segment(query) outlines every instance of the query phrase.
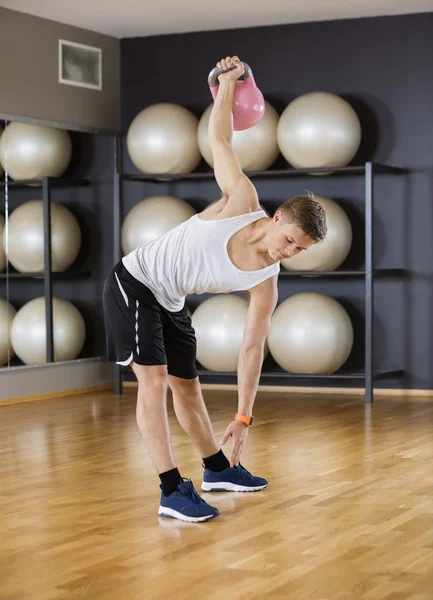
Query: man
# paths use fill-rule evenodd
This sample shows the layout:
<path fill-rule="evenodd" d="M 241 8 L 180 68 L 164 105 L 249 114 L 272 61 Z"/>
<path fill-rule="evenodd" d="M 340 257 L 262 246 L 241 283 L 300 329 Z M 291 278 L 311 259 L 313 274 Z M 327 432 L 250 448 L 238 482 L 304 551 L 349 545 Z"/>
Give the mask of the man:
<path fill-rule="evenodd" d="M 233 121 L 232 111 L 235 82 L 243 73 L 243 65 L 237 57 L 228 57 L 217 64 L 228 71 L 219 76 L 220 87 L 209 124 L 209 138 L 213 154 L 215 176 L 223 195 L 219 201 L 154 241 L 138 248 L 123 258 L 108 278 L 104 290 L 104 311 L 107 334 L 108 358 L 122 365 L 131 364 L 138 381 L 137 423 L 160 479 L 161 497 L 159 515 L 189 521 L 204 521 L 219 515 L 218 510 L 205 502 L 195 490 L 192 481 L 181 477 L 173 457 L 167 414 L 166 394 L 168 385 L 172 389 L 175 413 L 182 427 L 195 443 L 204 462 L 203 491 L 255 491 L 267 487 L 267 481 L 248 472 L 239 462 L 247 437 L 264 355 L 264 346 L 273 312 L 277 303 L 277 282 L 280 260 L 294 256 L 326 236 L 326 216 L 319 203 L 310 196 L 297 196 L 281 206 L 270 219 L 260 207 L 256 189 L 240 168 L 232 147 Z M 229 462 L 217 443 L 202 396 L 196 370 L 196 339 L 185 304 L 187 294 L 225 293 L 246 290 L 250 296 L 248 315 L 238 366 L 239 403 L 236 416 L 226 429 L 221 444 L 232 438 L 232 452 Z"/>

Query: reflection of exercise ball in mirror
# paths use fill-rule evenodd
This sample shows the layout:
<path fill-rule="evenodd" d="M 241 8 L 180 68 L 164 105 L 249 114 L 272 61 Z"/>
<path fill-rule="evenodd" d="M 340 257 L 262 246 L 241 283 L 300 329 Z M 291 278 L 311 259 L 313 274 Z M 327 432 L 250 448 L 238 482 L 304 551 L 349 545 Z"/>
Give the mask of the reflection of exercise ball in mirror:
<path fill-rule="evenodd" d="M 4 270 L 6 266 L 6 255 L 5 250 L 3 246 L 3 238 L 5 225 L 5 221 L 4 217 L 0 214 L 0 272 Z"/>
<path fill-rule="evenodd" d="M 44 238 L 43 215 L 43 202 L 39 200 L 33 200 L 18 206 L 11 214 L 9 218 L 9 260 L 13 267 L 20 272 L 39 272 L 44 270 Z M 79 254 L 81 243 L 81 231 L 76 217 L 64 206 L 55 202 L 51 202 L 51 221 L 52 271 L 57 272 L 63 272 L 71 266 Z M 6 249 L 6 237 L 4 233 L 3 238 L 3 248 Z"/>
<path fill-rule="evenodd" d="M 7 164 L 8 176 L 15 180 L 38 179 L 46 176 L 59 177 L 64 173 L 70 161 L 72 153 L 72 146 L 68 131 L 52 127 L 11 122 L 0 137 L 0 162 L 5 170 Z"/>
<path fill-rule="evenodd" d="M 39 297 L 25 304 L 17 313 L 13 321 L 11 333 L 12 344 L 16 354 L 25 364 L 42 364 L 46 362 L 46 330 L 45 297 Z M 53 297 L 53 323 L 54 361 L 73 360 L 78 357 L 84 345 L 86 334 L 85 324 L 82 316 L 77 308 L 70 301 Z"/>
<path fill-rule="evenodd" d="M 0 298 L 0 367 L 8 362 L 8 355 L 11 359 L 14 355 L 13 348 L 11 342 L 11 331 L 12 325 L 16 312 L 15 308 L 3 298 Z"/>

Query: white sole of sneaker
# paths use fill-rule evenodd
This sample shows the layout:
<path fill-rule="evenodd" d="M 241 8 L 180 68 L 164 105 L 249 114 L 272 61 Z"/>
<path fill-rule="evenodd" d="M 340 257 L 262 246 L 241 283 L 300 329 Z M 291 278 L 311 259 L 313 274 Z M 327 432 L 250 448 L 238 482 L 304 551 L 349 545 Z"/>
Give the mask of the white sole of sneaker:
<path fill-rule="evenodd" d="M 213 491 L 217 491 L 221 492 L 223 491 L 246 492 L 250 492 L 259 491 L 266 488 L 268 484 L 254 487 L 249 487 L 231 483 L 229 482 L 222 482 L 212 483 L 203 481 L 201 485 L 201 490 L 210 492 Z"/>
<path fill-rule="evenodd" d="M 179 519 L 180 520 L 190 522 L 203 522 L 215 517 L 213 514 L 201 517 L 192 517 L 184 515 L 179 512 L 169 508 L 160 506 L 158 511 L 158 515 L 163 517 Z"/>

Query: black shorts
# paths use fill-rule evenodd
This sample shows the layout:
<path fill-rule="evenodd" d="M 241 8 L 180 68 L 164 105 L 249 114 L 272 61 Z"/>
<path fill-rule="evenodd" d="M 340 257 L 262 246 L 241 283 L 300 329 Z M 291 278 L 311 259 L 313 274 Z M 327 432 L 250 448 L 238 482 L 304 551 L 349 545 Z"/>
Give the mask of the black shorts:
<path fill-rule="evenodd" d="M 140 365 L 167 365 L 169 375 L 191 380 L 197 377 L 196 362 L 196 338 L 186 306 L 180 311 L 172 313 L 159 304 L 151 290 L 134 278 L 127 270 L 121 260 L 113 269 L 104 285 L 103 302 L 107 352 L 107 360 L 126 366 L 133 362 Z"/>

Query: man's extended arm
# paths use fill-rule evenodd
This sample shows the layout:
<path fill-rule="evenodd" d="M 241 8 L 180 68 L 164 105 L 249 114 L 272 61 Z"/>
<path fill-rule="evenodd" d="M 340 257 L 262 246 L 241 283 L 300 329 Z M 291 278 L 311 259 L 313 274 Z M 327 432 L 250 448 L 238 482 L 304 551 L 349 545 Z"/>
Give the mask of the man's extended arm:
<path fill-rule="evenodd" d="M 277 276 L 273 276 L 252 290 L 243 342 L 239 357 L 238 366 L 238 413 L 251 417 L 262 367 L 264 352 L 264 347 L 270 326 L 271 318 L 278 300 Z M 248 426 L 236 419 L 229 424 L 221 440 L 221 446 L 231 437 L 233 442 L 230 466 L 236 466 L 239 462 L 248 433 Z"/>
<path fill-rule="evenodd" d="M 223 194 L 230 199 L 239 198 L 244 203 L 246 208 L 256 209 L 258 205 L 258 197 L 255 187 L 242 170 L 232 147 L 233 131 L 233 103 L 236 81 L 243 72 L 243 65 L 237 61 L 240 66 L 235 70 L 220 76 L 219 89 L 210 118 L 208 131 L 209 141 L 213 156 L 215 178 Z"/>
<path fill-rule="evenodd" d="M 277 276 L 267 280 L 251 293 L 251 296 L 243 342 L 238 361 L 238 413 L 251 416 L 259 382 L 264 356 L 264 348 L 269 330 L 272 316 L 278 299 Z"/>

